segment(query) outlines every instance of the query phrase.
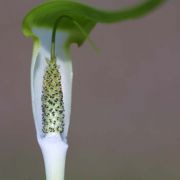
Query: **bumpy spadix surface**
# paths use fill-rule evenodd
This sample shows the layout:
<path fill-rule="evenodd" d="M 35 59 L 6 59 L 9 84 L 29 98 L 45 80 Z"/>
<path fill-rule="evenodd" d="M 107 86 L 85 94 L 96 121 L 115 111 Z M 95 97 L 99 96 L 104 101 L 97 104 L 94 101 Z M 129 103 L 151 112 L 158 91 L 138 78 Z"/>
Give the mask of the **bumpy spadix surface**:
<path fill-rule="evenodd" d="M 64 108 L 63 95 L 61 81 L 61 76 L 59 70 L 59 68 L 56 63 L 56 59 L 47 60 L 47 65 L 43 79 L 43 83 L 42 100 L 42 108 L 43 128 L 43 132 L 47 134 L 48 133 L 62 133 L 64 130 Z"/>

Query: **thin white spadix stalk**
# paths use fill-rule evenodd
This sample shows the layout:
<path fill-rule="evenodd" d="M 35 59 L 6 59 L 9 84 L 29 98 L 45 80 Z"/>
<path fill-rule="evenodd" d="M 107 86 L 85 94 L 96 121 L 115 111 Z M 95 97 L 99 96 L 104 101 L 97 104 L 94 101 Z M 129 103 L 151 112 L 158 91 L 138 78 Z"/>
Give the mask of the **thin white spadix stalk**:
<path fill-rule="evenodd" d="M 59 133 L 55 132 L 43 132 L 43 126 L 42 103 L 43 79 L 48 63 L 46 59 L 51 59 L 51 42 L 52 30 L 44 29 L 36 29 L 38 28 L 32 30 L 36 36 L 39 40 L 39 43 L 35 45 L 32 59 L 31 72 L 31 85 L 32 105 L 37 135 L 38 142 L 42 151 L 43 156 L 44 160 L 46 175 L 46 180 L 64 180 L 64 174 L 66 154 L 68 146 L 67 143 L 67 134 L 69 125 L 71 108 L 71 103 L 72 81 L 72 62 L 69 55 L 67 51 L 64 47 L 64 44 L 67 40 L 68 34 L 64 32 L 57 32 L 56 37 L 56 42 L 55 46 L 56 50 L 56 63 L 60 73 L 63 97 L 64 109 L 64 128 L 63 132 Z"/>

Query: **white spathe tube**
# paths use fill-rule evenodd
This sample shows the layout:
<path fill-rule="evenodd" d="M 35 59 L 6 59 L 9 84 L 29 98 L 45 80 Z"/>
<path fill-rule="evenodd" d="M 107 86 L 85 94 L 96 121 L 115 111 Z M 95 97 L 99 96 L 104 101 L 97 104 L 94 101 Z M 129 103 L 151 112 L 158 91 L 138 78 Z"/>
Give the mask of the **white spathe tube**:
<path fill-rule="evenodd" d="M 46 58 L 50 59 L 51 39 L 52 31 L 47 29 L 34 29 L 33 31 L 36 36 L 39 40 L 38 45 L 36 43 L 34 48 L 31 67 L 31 86 L 32 106 L 37 136 L 38 142 L 42 151 L 43 156 L 45 165 L 46 175 L 47 180 L 64 180 L 64 171 L 65 163 L 67 148 L 68 148 L 67 141 L 67 135 L 69 126 L 71 109 L 72 80 L 73 76 L 72 69 L 72 62 L 68 53 L 64 46 L 68 36 L 68 34 L 63 32 L 56 32 L 56 62 L 59 68 L 61 76 L 62 91 L 63 93 L 64 111 L 65 118 L 64 119 L 64 130 L 62 134 L 52 133 L 44 134 L 42 130 L 43 126 L 42 113 L 42 102 L 41 98 L 42 96 L 43 80 L 43 76 L 45 72 L 45 69 L 47 65 Z"/>
<path fill-rule="evenodd" d="M 65 165 L 67 148 L 68 148 L 68 145 L 62 141 L 60 136 L 52 135 L 48 135 L 40 141 L 39 142 L 42 152 L 44 160 L 46 176 L 46 180 L 64 180 Z"/>

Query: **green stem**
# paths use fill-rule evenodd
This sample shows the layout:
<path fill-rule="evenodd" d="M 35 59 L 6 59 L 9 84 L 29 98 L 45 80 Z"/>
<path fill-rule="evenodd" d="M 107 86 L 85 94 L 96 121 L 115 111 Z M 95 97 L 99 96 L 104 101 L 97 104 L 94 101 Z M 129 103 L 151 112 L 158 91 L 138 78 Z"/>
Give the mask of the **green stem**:
<path fill-rule="evenodd" d="M 64 16 L 59 17 L 57 20 L 56 20 L 54 24 L 52 33 L 51 46 L 51 59 L 52 61 L 56 59 L 55 51 L 55 47 L 56 33 L 59 22 L 62 18 Z"/>
<path fill-rule="evenodd" d="M 73 24 L 77 27 L 84 36 L 84 37 L 88 39 L 89 44 L 98 52 L 98 49 L 95 44 L 89 37 L 88 35 L 78 22 L 76 21 L 71 17 L 66 15 L 63 15 L 58 18 L 57 19 L 54 24 L 52 33 L 51 46 L 51 61 L 54 61 L 56 58 L 55 47 L 56 33 L 59 23 L 61 20 L 61 19 L 65 17 L 70 19 L 71 21 L 72 19 Z"/>

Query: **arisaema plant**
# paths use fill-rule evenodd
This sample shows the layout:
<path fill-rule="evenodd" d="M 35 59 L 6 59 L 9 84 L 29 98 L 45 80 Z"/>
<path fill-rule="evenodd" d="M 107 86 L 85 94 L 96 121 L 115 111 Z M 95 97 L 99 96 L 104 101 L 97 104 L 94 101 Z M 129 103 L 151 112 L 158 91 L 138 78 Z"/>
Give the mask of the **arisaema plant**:
<path fill-rule="evenodd" d="M 145 0 L 142 2 L 129 8 L 112 11 L 103 10 L 80 3 L 67 0 L 48 0 L 31 10 L 25 17 L 23 21 L 22 28 L 24 35 L 27 36 L 32 37 L 34 44 L 31 68 L 31 84 L 32 106 L 38 142 L 42 151 L 45 165 L 46 177 L 47 180 L 64 180 L 64 172 L 66 153 L 68 147 L 67 140 L 68 129 L 70 120 L 72 84 L 73 74 L 72 63 L 70 53 L 70 45 L 73 43 L 77 43 L 79 47 L 88 39 L 92 45 L 94 45 L 89 38 L 89 34 L 95 27 L 97 23 L 114 23 L 123 21 L 132 20 L 142 17 L 161 5 L 166 0 Z"/>

